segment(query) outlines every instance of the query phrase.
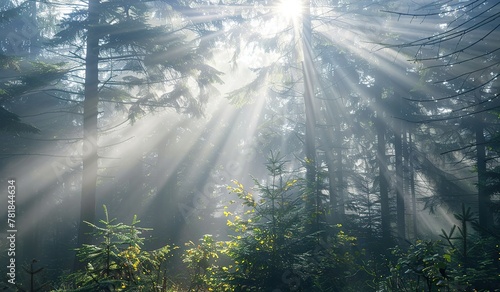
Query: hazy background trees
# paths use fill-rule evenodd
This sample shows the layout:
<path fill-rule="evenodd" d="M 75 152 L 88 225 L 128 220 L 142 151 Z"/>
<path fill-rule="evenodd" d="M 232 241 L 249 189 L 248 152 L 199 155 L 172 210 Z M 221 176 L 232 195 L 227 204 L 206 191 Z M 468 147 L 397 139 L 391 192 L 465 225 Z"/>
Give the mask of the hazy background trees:
<path fill-rule="evenodd" d="M 83 221 L 96 222 L 102 203 L 121 220 L 138 213 L 145 226 L 152 227 L 150 246 L 156 248 L 168 244 L 179 244 L 212 232 L 218 239 L 226 238 L 224 207 L 229 201 L 225 188 L 234 178 L 249 186 L 254 178 L 262 187 L 271 176 L 261 170 L 270 151 L 279 151 L 287 163 L 285 171 L 300 178 L 293 195 L 304 198 L 303 213 L 308 232 L 294 233 L 312 239 L 307 247 L 314 252 L 321 236 L 334 236 L 329 226 L 341 223 L 375 259 L 392 244 L 432 237 L 458 223 L 452 213 L 461 212 L 463 204 L 479 215 L 478 224 L 486 234 L 498 227 L 498 78 L 498 4 L 485 1 L 411 3 L 404 1 L 306 1 L 298 14 L 280 13 L 279 1 L 96 1 L 64 2 L 6 1 L 1 7 L 0 102 L 2 178 L 17 177 L 24 195 L 18 204 L 25 229 L 19 233 L 27 251 L 24 261 L 36 258 L 69 269 L 69 260 L 59 252 L 93 240 L 85 229 L 75 230 Z"/>

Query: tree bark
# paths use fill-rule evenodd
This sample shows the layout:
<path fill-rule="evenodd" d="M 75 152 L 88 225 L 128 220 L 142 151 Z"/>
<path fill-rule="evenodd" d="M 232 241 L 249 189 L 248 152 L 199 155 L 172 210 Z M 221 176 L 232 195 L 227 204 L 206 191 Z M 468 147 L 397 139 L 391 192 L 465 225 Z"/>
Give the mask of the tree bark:
<path fill-rule="evenodd" d="M 479 223 L 482 228 L 488 229 L 492 227 L 493 223 L 493 215 L 491 209 L 491 204 L 489 194 L 485 191 L 486 173 L 486 155 L 484 131 L 484 125 L 481 114 L 477 114 L 475 124 L 476 148 L 477 167 L 478 185 L 478 203 Z"/>
<path fill-rule="evenodd" d="M 380 111 L 378 111 L 375 123 L 377 135 L 377 160 L 379 168 L 379 187 L 381 207 L 381 222 L 382 236 L 384 240 L 389 240 L 391 235 L 390 228 L 390 212 L 388 191 L 387 170 L 387 163 L 385 150 L 386 150 L 385 134 L 386 130 L 385 124 L 383 120 L 383 113 Z"/>
<path fill-rule="evenodd" d="M 328 170 L 329 187 L 330 213 L 331 213 L 330 217 L 333 224 L 344 223 L 345 210 L 344 199 L 344 185 L 342 155 L 342 151 L 340 148 L 328 150 L 326 157 L 326 162 Z M 339 133 L 336 130 L 334 136 Z M 340 147 L 339 145 L 334 147 Z"/>
<path fill-rule="evenodd" d="M 304 5 L 302 27 L 302 45 L 303 61 L 302 65 L 304 84 L 304 95 L 305 115 L 306 119 L 305 140 L 306 182 L 306 189 L 307 193 L 306 204 L 306 208 L 307 216 L 311 221 L 309 225 L 309 232 L 313 232 L 318 230 L 318 204 L 316 178 L 316 171 L 315 122 L 315 115 L 313 99 L 314 99 L 313 71 L 313 59 L 311 51 L 311 33 L 312 35 L 310 12 L 310 0 L 305 0 Z"/>
<path fill-rule="evenodd" d="M 416 200 L 415 177 L 414 170 L 415 164 L 415 154 L 413 154 L 413 141 L 411 133 L 409 133 L 408 138 L 409 150 L 408 161 L 409 169 L 408 171 L 410 188 L 411 196 L 412 211 L 413 237 L 415 240 L 419 237 L 418 233 L 417 220 L 417 204 Z"/>
<path fill-rule="evenodd" d="M 330 213 L 331 223 L 339 223 L 338 212 L 338 196 L 336 186 L 335 167 L 333 154 L 333 150 L 328 150 L 328 153 L 326 153 L 326 162 L 328 170 L 328 176 L 329 182 L 328 187 L 329 193 Z"/>
<path fill-rule="evenodd" d="M 396 195 L 397 224 L 397 228 L 398 234 L 399 239 L 405 239 L 405 212 L 404 189 L 403 173 L 404 175 L 403 164 L 403 148 L 401 128 L 401 122 L 397 121 L 394 133 L 395 161 Z"/>
<path fill-rule="evenodd" d="M 344 183 L 343 162 L 342 149 L 338 147 L 337 152 L 336 168 L 337 174 L 337 183 L 338 205 L 338 213 L 339 223 L 343 224 L 344 222 L 345 210 L 345 200 L 344 191 L 345 187 Z M 338 131 L 340 137 L 340 130 L 339 132 Z"/>
<path fill-rule="evenodd" d="M 98 73 L 99 37 L 96 32 L 95 28 L 98 24 L 99 20 L 98 8 L 99 4 L 99 0 L 89 0 L 88 7 L 87 37 L 86 44 L 85 71 L 84 96 L 84 114 L 83 126 L 84 130 L 83 137 L 82 156 L 83 162 L 81 203 L 80 212 L 80 221 L 78 235 L 78 246 L 91 243 L 93 238 L 89 234 L 92 230 L 84 221 L 95 223 L 96 192 L 98 157 L 98 147 L 97 142 L 98 136 L 98 90 L 99 80 Z"/>
<path fill-rule="evenodd" d="M 175 140 L 176 133 L 176 129 L 172 129 L 170 134 L 165 136 L 160 142 L 157 147 L 158 155 L 157 163 L 156 182 L 158 189 L 157 197 L 154 204 L 154 214 L 151 214 L 151 220 L 156 224 L 154 230 L 159 230 L 162 232 L 157 237 L 168 242 L 179 244 L 178 237 L 183 226 L 183 222 L 179 210 L 180 203 L 178 197 L 179 169 L 183 163 L 182 159 L 174 160 L 171 156 L 172 149 L 177 150 L 175 146 L 171 140 Z"/>

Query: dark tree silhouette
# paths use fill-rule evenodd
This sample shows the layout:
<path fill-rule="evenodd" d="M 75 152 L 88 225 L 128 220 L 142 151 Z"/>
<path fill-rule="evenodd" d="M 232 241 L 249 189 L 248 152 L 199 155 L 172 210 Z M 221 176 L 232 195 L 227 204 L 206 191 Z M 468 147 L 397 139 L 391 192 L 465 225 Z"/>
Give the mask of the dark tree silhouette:
<path fill-rule="evenodd" d="M 491 138 L 490 132 L 498 130 L 498 117 L 492 112 L 500 107 L 498 96 L 498 51 L 498 41 L 500 37 L 500 3 L 493 1 L 476 0 L 467 2 L 451 1 L 444 3 L 433 2 L 418 9 L 418 12 L 408 12 L 384 11 L 391 14 L 397 15 L 399 19 L 422 19 L 421 26 L 428 22 L 439 21 L 444 29 L 440 32 L 413 40 L 396 44 L 385 44 L 386 47 L 394 48 L 407 53 L 412 52 L 413 56 L 412 61 L 423 63 L 427 71 L 431 72 L 430 79 L 440 90 L 441 95 L 422 96 L 406 99 L 420 104 L 424 107 L 433 108 L 433 115 L 422 118 L 414 118 L 414 122 L 424 123 L 437 122 L 448 124 L 456 123 L 468 135 L 475 138 L 466 145 L 443 152 L 448 153 L 455 151 L 473 150 L 477 168 L 479 220 L 481 226 L 485 228 L 491 228 L 493 223 L 490 195 L 484 190 L 484 183 L 486 179 L 488 155 L 487 147 Z M 444 114 L 436 108 L 448 108 Z"/>

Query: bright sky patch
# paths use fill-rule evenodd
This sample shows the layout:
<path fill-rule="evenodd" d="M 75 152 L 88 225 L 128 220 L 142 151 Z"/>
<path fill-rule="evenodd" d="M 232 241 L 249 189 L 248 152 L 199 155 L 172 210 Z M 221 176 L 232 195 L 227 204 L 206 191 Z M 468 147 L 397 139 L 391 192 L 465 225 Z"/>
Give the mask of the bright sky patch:
<path fill-rule="evenodd" d="M 277 13 L 282 16 L 290 20 L 292 20 L 298 18 L 302 14 L 303 6 L 302 4 L 303 0 L 280 0 L 277 6 Z"/>

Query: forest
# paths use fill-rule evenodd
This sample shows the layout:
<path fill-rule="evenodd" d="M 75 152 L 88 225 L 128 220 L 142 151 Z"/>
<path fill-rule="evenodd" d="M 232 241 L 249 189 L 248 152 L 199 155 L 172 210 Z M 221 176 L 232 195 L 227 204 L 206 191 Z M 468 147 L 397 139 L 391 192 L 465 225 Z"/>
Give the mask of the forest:
<path fill-rule="evenodd" d="M 233 291 L 285 292 L 290 291 L 500 291 L 500 26 L 500 2 L 486 0 L 0 0 L 0 290 L 7 291 L 151 291 L 156 292 Z"/>

